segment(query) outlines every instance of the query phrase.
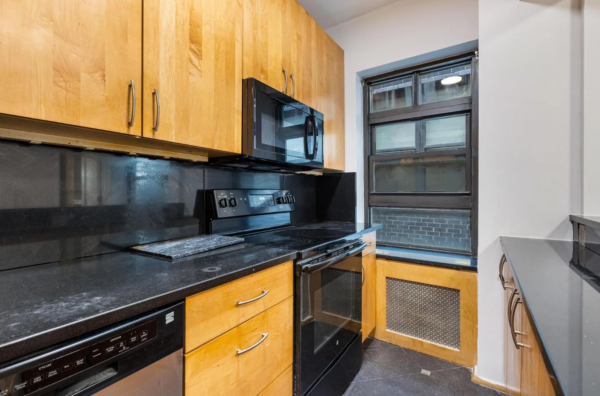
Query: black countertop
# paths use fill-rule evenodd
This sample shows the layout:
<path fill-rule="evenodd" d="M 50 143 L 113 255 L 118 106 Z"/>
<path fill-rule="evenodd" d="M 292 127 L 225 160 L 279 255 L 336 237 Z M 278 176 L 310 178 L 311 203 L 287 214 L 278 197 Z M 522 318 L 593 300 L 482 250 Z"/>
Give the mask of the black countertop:
<path fill-rule="evenodd" d="M 299 252 L 295 250 L 254 240 L 250 235 L 244 243 L 204 253 L 175 261 L 126 252 L 114 253 L 76 260 L 42 265 L 0 272 L 0 363 L 13 359 L 172 303 L 183 300 L 189 296 L 296 258 Z M 348 237 L 356 237 L 381 227 L 374 224 L 323 222 L 307 224 L 293 229 L 315 229 L 343 231 Z"/>
<path fill-rule="evenodd" d="M 517 283 L 543 346 L 543 352 L 550 363 L 564 394 L 568 396 L 596 396 L 600 394 L 600 280 L 600 256 L 588 249 L 573 242 L 506 237 L 501 237 L 501 244 L 508 261 L 515 275 Z"/>
<path fill-rule="evenodd" d="M 596 228 L 600 229 L 600 216 L 594 216 L 574 215 L 570 215 L 570 221 L 578 223 L 595 228 Z"/>

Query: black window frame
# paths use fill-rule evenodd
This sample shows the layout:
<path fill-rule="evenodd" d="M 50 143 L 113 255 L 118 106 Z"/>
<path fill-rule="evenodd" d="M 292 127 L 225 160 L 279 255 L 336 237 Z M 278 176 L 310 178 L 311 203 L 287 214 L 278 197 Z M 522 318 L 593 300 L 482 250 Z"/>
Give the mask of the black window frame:
<path fill-rule="evenodd" d="M 363 100 L 364 130 L 363 134 L 364 164 L 364 214 L 366 223 L 370 221 L 372 207 L 387 207 L 392 208 L 470 210 L 471 256 L 477 258 L 478 240 L 478 80 L 478 67 L 477 50 L 452 56 L 370 77 L 363 80 Z M 377 161 L 406 158 L 444 156 L 466 155 L 466 192 L 401 192 L 389 193 L 373 192 L 373 165 Z M 375 126 L 403 122 L 432 119 L 467 113 L 466 148 L 446 150 L 435 150 L 420 152 L 400 151 L 392 153 L 376 153 L 376 137 L 373 131 Z M 471 62 L 471 96 L 420 105 L 419 100 L 419 74 L 429 70 Z M 370 85 L 409 76 L 413 77 L 413 106 L 371 113 Z M 394 246 L 429 251 L 464 254 L 466 252 L 432 247 L 398 245 L 380 242 L 381 246 Z"/>

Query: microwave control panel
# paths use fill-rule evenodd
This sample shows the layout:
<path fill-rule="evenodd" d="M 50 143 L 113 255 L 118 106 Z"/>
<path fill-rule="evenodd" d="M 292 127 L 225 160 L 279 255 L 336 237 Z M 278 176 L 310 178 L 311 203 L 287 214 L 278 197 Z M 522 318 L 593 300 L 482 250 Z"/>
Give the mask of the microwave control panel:
<path fill-rule="evenodd" d="M 295 210 L 296 198 L 290 190 L 214 190 L 210 192 L 214 209 L 216 214 L 216 218 L 226 218 L 255 215 L 264 214 L 291 212 Z"/>

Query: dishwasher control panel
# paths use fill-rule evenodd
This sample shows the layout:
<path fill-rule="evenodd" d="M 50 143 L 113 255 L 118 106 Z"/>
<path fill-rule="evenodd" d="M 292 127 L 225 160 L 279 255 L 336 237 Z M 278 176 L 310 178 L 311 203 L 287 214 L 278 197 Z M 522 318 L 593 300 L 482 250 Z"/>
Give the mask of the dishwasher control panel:
<path fill-rule="evenodd" d="M 92 372 L 96 369 L 113 363 L 119 360 L 120 355 L 129 355 L 130 351 L 141 350 L 152 342 L 173 334 L 180 337 L 183 332 L 183 303 L 165 312 L 159 312 L 118 326 L 114 328 L 74 342 L 50 352 L 42 353 L 38 356 L 10 365 L 0 366 L 0 396 L 42 395 L 52 390 L 60 388 L 84 375 L 86 371 Z"/>

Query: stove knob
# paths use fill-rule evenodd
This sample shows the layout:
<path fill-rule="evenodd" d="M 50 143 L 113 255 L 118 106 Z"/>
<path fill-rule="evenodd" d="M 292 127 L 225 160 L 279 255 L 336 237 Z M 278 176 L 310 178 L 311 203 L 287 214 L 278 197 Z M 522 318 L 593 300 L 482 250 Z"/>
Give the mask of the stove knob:
<path fill-rule="evenodd" d="M 226 208 L 228 206 L 227 201 L 227 199 L 225 198 L 223 198 L 219 200 L 219 206 L 222 208 Z"/>
<path fill-rule="evenodd" d="M 229 200 L 229 204 L 231 207 L 235 207 L 237 206 L 237 202 L 236 198 L 230 198 Z"/>
<path fill-rule="evenodd" d="M 278 197 L 277 200 L 277 204 L 282 204 L 286 203 L 286 201 L 285 197 Z"/>

